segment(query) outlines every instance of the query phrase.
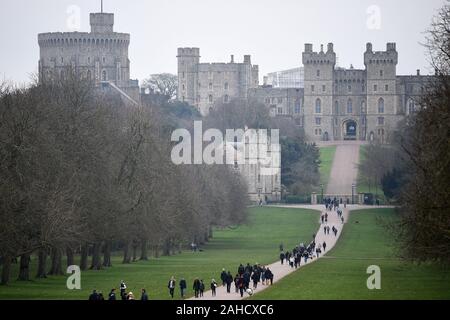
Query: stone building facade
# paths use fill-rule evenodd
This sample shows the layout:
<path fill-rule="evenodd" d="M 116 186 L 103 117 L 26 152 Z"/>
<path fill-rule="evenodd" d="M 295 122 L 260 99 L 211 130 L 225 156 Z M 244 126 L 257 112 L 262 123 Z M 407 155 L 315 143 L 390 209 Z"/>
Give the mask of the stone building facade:
<path fill-rule="evenodd" d="M 69 71 L 75 72 L 82 78 L 90 80 L 97 86 L 104 84 L 111 84 L 121 90 L 134 99 L 139 100 L 139 89 L 138 80 L 130 80 L 130 61 L 128 57 L 128 50 L 130 42 L 130 35 L 125 33 L 118 33 L 113 31 L 114 19 L 113 13 L 90 13 L 91 32 L 61 32 L 43 33 L 38 35 L 38 41 L 40 49 L 39 70 L 39 80 L 43 81 L 58 78 L 64 78 Z"/>
<path fill-rule="evenodd" d="M 257 65 L 252 65 L 250 55 L 245 55 L 243 63 L 236 63 L 232 55 L 229 63 L 200 63 L 200 52 L 199 48 L 178 48 L 178 100 L 186 102 L 196 107 L 202 115 L 206 115 L 214 108 L 214 104 L 220 102 L 227 103 L 234 98 L 247 99 L 248 89 L 258 87 L 259 83 L 259 69 Z"/>
<path fill-rule="evenodd" d="M 314 52 L 311 44 L 306 44 L 303 56 L 303 62 L 305 73 L 304 106 L 302 110 L 303 126 L 308 141 L 349 140 L 376 140 L 382 143 L 386 142 L 394 132 L 399 122 L 408 114 L 418 108 L 418 99 L 432 76 L 421 76 L 419 69 L 416 76 L 398 76 L 396 72 L 398 56 L 395 43 L 388 43 L 385 51 L 373 51 L 372 44 L 367 42 L 364 58 L 365 69 L 358 70 L 351 67 L 347 69 L 335 67 L 336 61 L 336 55 L 333 49 L 333 44 L 329 43 L 325 52 L 322 45 L 320 52 Z"/>

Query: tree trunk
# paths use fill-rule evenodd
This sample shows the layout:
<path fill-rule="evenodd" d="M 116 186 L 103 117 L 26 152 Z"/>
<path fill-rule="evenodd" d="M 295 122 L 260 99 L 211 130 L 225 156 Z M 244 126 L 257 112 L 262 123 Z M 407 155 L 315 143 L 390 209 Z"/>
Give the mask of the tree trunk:
<path fill-rule="evenodd" d="M 163 252 L 163 256 L 169 256 L 171 255 L 170 248 L 171 250 L 170 239 L 167 239 L 164 241 Z"/>
<path fill-rule="evenodd" d="M 157 244 L 153 246 L 154 250 L 153 248 L 154 253 L 154 257 L 156 258 L 159 258 L 160 255 L 159 250 L 159 245 Z"/>
<path fill-rule="evenodd" d="M 30 254 L 22 254 L 20 258 L 20 266 L 18 280 L 21 281 L 29 281 L 30 279 L 29 274 L 30 268 L 29 270 L 30 260 Z"/>
<path fill-rule="evenodd" d="M 127 264 L 131 263 L 131 243 L 130 241 L 126 241 L 124 245 L 124 251 L 123 264 Z"/>
<path fill-rule="evenodd" d="M 74 261 L 74 252 L 72 248 L 68 247 L 66 249 L 67 263 L 67 267 L 71 266 L 75 264 Z"/>
<path fill-rule="evenodd" d="M 6 255 L 2 258 L 4 258 L 2 272 L 1 281 L 1 285 L 6 285 L 9 283 L 10 275 L 11 268 L 12 258 L 11 256 Z"/>
<path fill-rule="evenodd" d="M 134 241 L 133 240 L 132 246 L 132 250 L 133 256 L 132 260 L 134 263 L 137 259 L 137 253 L 138 243 Z"/>
<path fill-rule="evenodd" d="M 110 267 L 112 266 L 111 261 L 111 241 L 106 241 L 104 247 L 104 251 L 103 266 L 106 267 Z"/>
<path fill-rule="evenodd" d="M 100 242 L 96 242 L 93 247 L 92 257 L 92 261 L 90 269 L 93 270 L 99 270 L 102 268 L 101 257 L 100 259 L 101 249 L 101 244 Z"/>
<path fill-rule="evenodd" d="M 213 237 L 213 230 L 212 226 L 209 226 L 209 236 L 208 234 L 209 239 L 212 239 Z"/>
<path fill-rule="evenodd" d="M 148 245 L 147 247 L 148 241 L 144 239 L 141 242 L 141 253 L 140 260 L 143 260 L 147 261 L 148 259 Z"/>
<path fill-rule="evenodd" d="M 178 253 L 181 254 L 182 252 L 182 245 L 183 247 L 182 242 L 179 242 L 178 249 Z"/>
<path fill-rule="evenodd" d="M 45 248 L 43 248 L 39 250 L 38 255 L 38 269 L 36 277 L 39 278 L 46 278 L 47 276 L 46 270 L 47 256 L 47 252 Z"/>
<path fill-rule="evenodd" d="M 88 244 L 86 244 L 81 247 L 81 253 L 80 266 L 80 270 L 84 271 L 87 270 L 88 262 Z"/>
<path fill-rule="evenodd" d="M 49 275 L 64 275 L 62 268 L 62 254 L 60 249 L 58 248 L 52 248 L 51 253 L 51 269 L 49 273 Z"/>

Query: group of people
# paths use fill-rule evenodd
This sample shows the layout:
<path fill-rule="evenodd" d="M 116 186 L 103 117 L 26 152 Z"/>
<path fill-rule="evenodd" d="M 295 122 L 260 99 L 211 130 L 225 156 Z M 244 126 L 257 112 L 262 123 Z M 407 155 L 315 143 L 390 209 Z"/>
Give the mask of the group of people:
<path fill-rule="evenodd" d="M 297 269 L 301 264 L 302 258 L 305 264 L 307 263 L 309 259 L 313 259 L 320 256 L 322 252 L 322 247 L 324 252 L 327 245 L 325 241 L 322 243 L 316 243 L 316 236 L 314 233 L 313 240 L 307 245 L 302 243 L 292 249 L 292 251 L 281 251 L 279 258 L 282 265 L 286 260 L 286 264 L 293 268 Z"/>
<path fill-rule="evenodd" d="M 133 292 L 127 292 L 127 287 L 124 281 L 122 280 L 119 285 L 120 289 L 120 296 L 121 300 L 136 300 L 134 295 Z M 97 292 L 97 290 L 93 290 L 93 291 L 89 297 L 90 302 L 91 301 L 102 301 L 106 299 L 101 291 Z M 116 291 L 115 287 L 114 289 L 113 287 L 108 295 L 108 300 L 113 301 L 117 300 Z M 145 288 L 141 289 L 141 295 L 140 300 L 143 301 L 147 301 L 149 298 Z"/>

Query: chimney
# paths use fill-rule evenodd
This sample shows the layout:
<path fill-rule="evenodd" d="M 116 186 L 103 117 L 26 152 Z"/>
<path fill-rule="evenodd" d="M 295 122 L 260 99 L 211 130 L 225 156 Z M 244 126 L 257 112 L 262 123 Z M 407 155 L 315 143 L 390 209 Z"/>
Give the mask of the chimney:
<path fill-rule="evenodd" d="M 417 69 L 417 76 L 420 76 L 420 69 Z"/>
<path fill-rule="evenodd" d="M 234 63 L 234 55 L 231 55 L 231 63 Z"/>

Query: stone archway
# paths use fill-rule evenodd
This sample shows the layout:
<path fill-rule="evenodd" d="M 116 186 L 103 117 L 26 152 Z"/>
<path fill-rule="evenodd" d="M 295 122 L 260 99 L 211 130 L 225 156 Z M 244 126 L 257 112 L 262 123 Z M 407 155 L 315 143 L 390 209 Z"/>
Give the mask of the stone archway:
<path fill-rule="evenodd" d="M 342 122 L 342 134 L 343 140 L 358 140 L 358 125 L 356 120 L 352 119 L 348 119 Z"/>

